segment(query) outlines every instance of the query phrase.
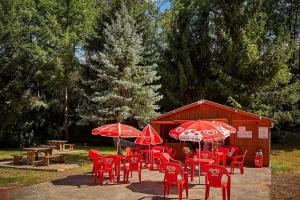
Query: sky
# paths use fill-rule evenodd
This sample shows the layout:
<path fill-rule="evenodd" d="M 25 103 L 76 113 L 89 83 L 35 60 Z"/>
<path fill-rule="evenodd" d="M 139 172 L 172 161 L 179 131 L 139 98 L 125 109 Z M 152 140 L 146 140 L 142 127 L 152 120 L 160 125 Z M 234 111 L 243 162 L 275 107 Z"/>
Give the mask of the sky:
<path fill-rule="evenodd" d="M 171 6 L 171 2 L 172 1 L 168 0 L 166 1 L 161 5 L 160 10 L 161 12 L 165 11 L 165 10 L 170 8 Z"/>

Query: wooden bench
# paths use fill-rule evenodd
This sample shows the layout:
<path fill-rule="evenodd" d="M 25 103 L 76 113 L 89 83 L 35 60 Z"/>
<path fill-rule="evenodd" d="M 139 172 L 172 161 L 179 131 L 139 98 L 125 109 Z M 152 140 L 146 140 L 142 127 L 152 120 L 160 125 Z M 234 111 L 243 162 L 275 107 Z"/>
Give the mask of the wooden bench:
<path fill-rule="evenodd" d="M 54 155 L 50 155 L 44 156 L 40 156 L 41 159 L 42 157 L 42 164 L 45 166 L 49 166 L 50 162 L 50 160 L 52 160 L 64 163 L 65 162 L 64 159 L 64 154 L 58 154 Z"/>
<path fill-rule="evenodd" d="M 17 163 L 21 161 L 24 155 L 27 155 L 23 153 L 19 154 L 10 155 L 14 157 L 13 158 L 14 163 Z"/>
<path fill-rule="evenodd" d="M 65 144 L 65 147 L 69 149 L 70 151 L 73 150 L 74 150 L 74 148 L 75 144 Z"/>

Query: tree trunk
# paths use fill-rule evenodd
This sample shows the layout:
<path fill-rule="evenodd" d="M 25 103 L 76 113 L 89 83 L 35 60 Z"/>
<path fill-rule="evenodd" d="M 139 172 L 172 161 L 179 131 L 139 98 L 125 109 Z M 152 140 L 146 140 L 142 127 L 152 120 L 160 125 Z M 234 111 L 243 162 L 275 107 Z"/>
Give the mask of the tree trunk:
<path fill-rule="evenodd" d="M 68 140 L 68 118 L 69 114 L 68 103 L 68 88 L 69 87 L 65 86 L 64 102 L 64 125 L 65 135 L 65 139 Z"/>

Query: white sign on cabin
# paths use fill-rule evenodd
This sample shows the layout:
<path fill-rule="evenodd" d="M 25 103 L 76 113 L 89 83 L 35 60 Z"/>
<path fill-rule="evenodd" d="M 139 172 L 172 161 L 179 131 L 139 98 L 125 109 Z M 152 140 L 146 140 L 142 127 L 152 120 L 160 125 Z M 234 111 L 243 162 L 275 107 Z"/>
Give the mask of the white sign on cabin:
<path fill-rule="evenodd" d="M 268 139 L 268 127 L 259 127 L 258 131 L 259 135 L 258 133 L 259 139 Z"/>
<path fill-rule="evenodd" d="M 240 138 L 252 138 L 252 131 L 237 131 L 237 137 Z"/>

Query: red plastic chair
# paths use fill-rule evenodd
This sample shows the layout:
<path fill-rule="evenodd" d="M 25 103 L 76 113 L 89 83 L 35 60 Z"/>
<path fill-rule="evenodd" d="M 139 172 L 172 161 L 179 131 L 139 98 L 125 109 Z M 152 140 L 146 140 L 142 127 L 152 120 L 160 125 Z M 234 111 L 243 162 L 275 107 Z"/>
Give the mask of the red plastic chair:
<path fill-rule="evenodd" d="M 230 157 L 230 160 L 233 156 L 238 155 L 240 151 L 240 147 L 235 145 L 232 145 L 228 146 L 229 151 L 227 155 L 229 159 Z"/>
<path fill-rule="evenodd" d="M 191 150 L 187 147 L 183 147 L 182 150 L 183 153 L 185 157 L 184 166 L 186 171 L 187 170 L 187 166 L 190 166 L 191 162 L 190 163 L 189 158 L 192 158 L 197 155 L 196 153 L 189 151 Z"/>
<path fill-rule="evenodd" d="M 224 167 L 226 167 L 227 158 L 229 150 L 229 149 L 225 147 L 221 147 L 217 149 L 217 152 L 220 152 L 224 154 L 220 157 L 221 156 L 216 156 L 217 160 L 216 158 L 216 163 L 219 164 L 221 162 Z"/>
<path fill-rule="evenodd" d="M 94 179 L 94 182 L 96 182 L 96 179 L 98 175 L 98 171 L 99 165 L 98 159 L 100 158 L 100 153 L 99 151 L 94 149 L 90 149 L 88 153 L 89 158 L 93 161 L 93 164 L 92 175 Z"/>
<path fill-rule="evenodd" d="M 200 151 L 200 159 L 201 158 L 209 159 L 213 159 L 214 157 L 214 156 L 213 152 L 206 150 L 202 150 L 204 151 Z M 197 156 L 199 152 L 199 151 L 197 151 Z"/>
<path fill-rule="evenodd" d="M 185 187 L 186 193 L 186 198 L 188 198 L 188 173 L 184 171 L 180 164 L 168 162 L 170 163 L 163 163 L 161 166 L 161 167 L 165 174 L 164 189 L 164 199 L 166 195 L 169 195 L 169 191 L 170 185 L 176 185 L 178 186 L 179 200 L 183 199 L 182 198 L 182 193 L 183 187 Z M 179 177 L 180 175 L 180 179 Z"/>
<path fill-rule="evenodd" d="M 160 154 L 159 167 L 159 171 L 164 172 L 162 168 L 161 167 L 162 164 L 171 162 L 172 163 L 176 163 L 180 165 L 181 165 L 181 162 L 178 160 L 173 159 L 168 153 L 162 153 Z"/>
<path fill-rule="evenodd" d="M 112 156 L 103 156 L 99 161 L 99 166 L 98 173 L 99 181 L 100 185 L 103 185 L 104 175 L 104 173 L 108 173 L 109 175 L 110 182 L 112 182 L 114 179 L 114 168 L 116 161 L 116 156 L 110 155 Z"/>
<path fill-rule="evenodd" d="M 157 170 L 159 167 L 160 153 L 163 153 L 164 151 L 164 147 L 162 146 L 155 146 L 151 148 L 153 149 L 152 150 L 156 151 L 157 152 L 153 152 L 151 160 L 151 166 L 153 167 L 154 162 L 156 161 L 157 165 Z"/>
<path fill-rule="evenodd" d="M 141 174 L 143 158 L 141 155 L 137 154 L 133 154 L 128 156 L 127 156 L 125 160 L 124 167 L 124 182 L 129 182 L 128 180 L 129 172 L 135 171 L 139 171 L 138 172 L 139 181 L 141 182 Z"/>
<path fill-rule="evenodd" d="M 204 169 L 205 171 L 206 190 L 205 193 L 205 200 L 207 200 L 209 197 L 210 188 L 213 187 L 222 189 L 222 194 L 223 200 L 226 200 L 226 192 L 227 194 L 227 199 L 230 200 L 230 192 L 231 178 L 227 170 L 224 166 L 217 165 L 213 164 L 215 165 L 205 165 Z M 225 174 L 227 176 L 227 180 L 226 181 L 222 180 L 222 178 Z"/>
<path fill-rule="evenodd" d="M 174 159 L 175 159 L 176 153 L 177 153 L 175 148 L 173 148 L 167 145 L 164 145 L 164 149 L 166 153 L 167 153 Z"/>
<path fill-rule="evenodd" d="M 236 165 L 237 166 L 240 168 L 240 173 L 243 174 L 244 172 L 244 163 L 245 157 L 247 153 L 247 150 L 246 150 L 243 155 L 236 155 L 232 157 L 231 167 L 230 169 L 230 173 L 234 173 L 234 169 Z"/>

